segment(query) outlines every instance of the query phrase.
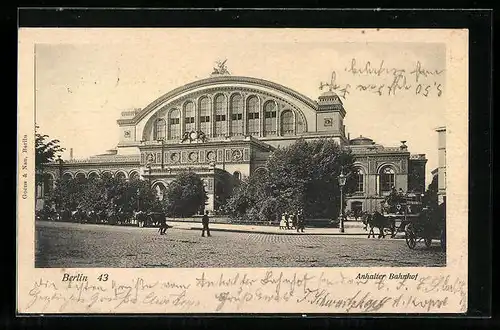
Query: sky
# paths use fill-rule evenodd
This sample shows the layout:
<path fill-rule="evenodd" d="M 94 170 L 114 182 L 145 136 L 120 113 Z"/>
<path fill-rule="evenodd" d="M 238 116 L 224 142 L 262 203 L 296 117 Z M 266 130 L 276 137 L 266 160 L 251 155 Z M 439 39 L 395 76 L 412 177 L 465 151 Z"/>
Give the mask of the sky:
<path fill-rule="evenodd" d="M 232 75 L 261 78 L 284 85 L 315 100 L 323 91 L 319 89 L 321 82 L 332 83 L 332 71 L 334 88 L 341 97 L 347 113 L 345 119 L 346 131 L 352 138 L 363 135 L 387 146 L 399 146 L 401 140 L 406 140 L 411 153 L 423 153 L 428 158 L 426 184 L 430 183 L 431 171 L 437 167 L 437 134 L 434 128 L 445 125 L 446 67 L 446 49 L 444 43 L 418 40 L 393 41 L 387 38 L 372 38 L 371 31 L 361 31 L 352 38 L 333 30 L 259 29 L 165 29 L 153 32 L 109 34 L 84 33 L 85 38 L 65 38 L 64 42 L 40 43 L 35 47 L 36 120 L 41 132 L 61 141 L 61 145 L 67 149 L 62 158 L 68 158 L 71 147 L 75 158 L 84 158 L 117 147 L 119 133 L 116 121 L 120 116 L 120 112 L 130 108 L 143 108 L 172 89 L 209 76 L 217 60 L 227 59 L 227 67 Z"/>

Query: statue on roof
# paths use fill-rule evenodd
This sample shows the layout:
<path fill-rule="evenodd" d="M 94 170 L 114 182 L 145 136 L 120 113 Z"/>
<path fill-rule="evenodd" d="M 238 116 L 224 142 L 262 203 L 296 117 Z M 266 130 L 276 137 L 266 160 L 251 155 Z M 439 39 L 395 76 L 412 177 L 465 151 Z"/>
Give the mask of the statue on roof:
<path fill-rule="evenodd" d="M 220 74 L 221 75 L 226 74 L 230 74 L 230 72 L 228 70 L 226 65 L 227 59 L 223 60 L 225 61 L 218 61 L 217 60 L 216 65 L 213 69 L 212 75 Z"/>

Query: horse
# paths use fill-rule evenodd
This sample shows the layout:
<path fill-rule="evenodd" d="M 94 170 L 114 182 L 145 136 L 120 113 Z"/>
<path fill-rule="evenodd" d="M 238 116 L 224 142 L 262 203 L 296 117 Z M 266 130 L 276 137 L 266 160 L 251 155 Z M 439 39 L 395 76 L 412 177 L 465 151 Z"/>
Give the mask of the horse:
<path fill-rule="evenodd" d="M 368 213 L 367 212 L 363 218 L 363 222 L 365 225 L 365 229 L 370 226 L 368 237 L 369 239 L 372 235 L 375 239 L 374 229 L 375 227 L 379 229 L 379 233 L 378 238 L 385 238 L 385 234 L 384 229 L 387 228 L 391 230 L 391 237 L 394 237 L 395 233 L 395 224 L 393 220 L 385 216 L 376 210 L 373 214 Z"/>

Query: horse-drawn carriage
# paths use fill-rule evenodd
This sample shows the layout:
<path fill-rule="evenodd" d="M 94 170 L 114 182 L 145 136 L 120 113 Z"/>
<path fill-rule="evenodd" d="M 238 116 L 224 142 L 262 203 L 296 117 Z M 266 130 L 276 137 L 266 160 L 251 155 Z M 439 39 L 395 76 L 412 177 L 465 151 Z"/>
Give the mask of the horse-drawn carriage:
<path fill-rule="evenodd" d="M 396 192 L 394 190 L 381 204 L 381 212 L 377 211 L 372 214 L 365 215 L 363 220 L 370 229 L 369 236 L 374 235 L 373 228 L 376 227 L 380 229 L 379 238 L 384 238 L 388 230 L 391 234 L 390 238 L 394 238 L 398 233 L 403 233 L 407 244 L 410 249 L 414 249 L 417 243 L 423 240 L 426 246 L 430 247 L 433 239 L 439 239 L 441 243 L 441 247 L 445 250 L 446 240 L 446 218 L 445 203 L 432 209 L 423 207 L 421 194 Z"/>
<path fill-rule="evenodd" d="M 407 244 L 410 249 L 415 249 L 417 243 L 423 240 L 426 247 L 430 247 L 433 239 L 439 239 L 442 250 L 446 249 L 446 209 L 445 202 L 434 209 L 424 209 L 415 220 L 410 222 L 405 228 L 405 239 Z"/>

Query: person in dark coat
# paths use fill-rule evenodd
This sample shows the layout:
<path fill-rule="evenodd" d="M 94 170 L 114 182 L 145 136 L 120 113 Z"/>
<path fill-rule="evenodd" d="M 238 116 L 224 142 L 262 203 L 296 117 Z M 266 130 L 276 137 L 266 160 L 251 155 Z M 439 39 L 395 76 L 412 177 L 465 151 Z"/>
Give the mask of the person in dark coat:
<path fill-rule="evenodd" d="M 297 215 L 297 231 L 298 233 L 300 229 L 301 232 L 304 232 L 305 226 L 305 220 L 304 215 L 302 210 L 299 210 L 298 214 Z"/>
<path fill-rule="evenodd" d="M 203 216 L 202 219 L 202 226 L 203 224 L 202 235 L 200 236 L 204 237 L 205 235 L 205 231 L 207 232 L 207 236 L 210 237 L 209 223 L 209 219 L 208 215 L 209 211 L 207 210 Z"/>

